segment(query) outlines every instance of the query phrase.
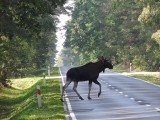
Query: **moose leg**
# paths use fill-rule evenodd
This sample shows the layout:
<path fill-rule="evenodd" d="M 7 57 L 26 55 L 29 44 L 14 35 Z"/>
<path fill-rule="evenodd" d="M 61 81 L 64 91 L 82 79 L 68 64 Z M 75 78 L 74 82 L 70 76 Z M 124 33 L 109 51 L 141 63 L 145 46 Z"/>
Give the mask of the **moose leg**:
<path fill-rule="evenodd" d="M 89 86 L 88 98 L 90 100 L 91 100 L 90 95 L 90 93 L 92 85 L 92 81 L 89 81 L 88 88 Z"/>
<path fill-rule="evenodd" d="M 74 84 L 73 89 L 76 93 L 78 95 L 79 99 L 84 100 L 80 95 L 77 90 L 78 82 L 76 81 L 74 81 Z"/>
<path fill-rule="evenodd" d="M 63 87 L 62 89 L 61 100 L 63 103 L 63 98 L 64 92 L 65 90 L 72 81 L 70 81 L 72 80 L 67 78 L 66 83 Z"/>
<path fill-rule="evenodd" d="M 98 98 L 100 96 L 101 92 L 101 84 L 96 80 L 93 81 L 93 82 L 98 85 L 99 85 L 99 89 Z"/>

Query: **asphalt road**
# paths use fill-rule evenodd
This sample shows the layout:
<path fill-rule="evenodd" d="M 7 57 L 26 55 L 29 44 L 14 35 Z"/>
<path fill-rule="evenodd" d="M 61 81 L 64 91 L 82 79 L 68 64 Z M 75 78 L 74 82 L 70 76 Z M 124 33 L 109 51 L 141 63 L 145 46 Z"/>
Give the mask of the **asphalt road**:
<path fill-rule="evenodd" d="M 68 120 L 160 120 L 160 87 L 143 81 L 141 80 L 119 74 L 109 70 L 106 70 L 105 73 L 101 73 L 98 79 L 102 86 L 102 93 L 100 97 L 98 99 L 98 94 L 99 88 L 96 84 L 92 84 L 91 96 L 92 100 L 88 100 L 87 98 L 88 92 L 88 82 L 79 82 L 78 87 L 77 89 L 80 94 L 85 100 L 80 100 L 72 89 L 73 88 L 73 84 L 71 83 L 68 87 L 66 91 L 64 104 L 66 108 L 65 110 L 66 112 L 66 116 Z M 60 72 L 63 77 L 62 78 L 62 85 L 63 85 L 65 81 L 65 77 L 66 73 L 69 68 L 70 67 L 60 67 Z"/>

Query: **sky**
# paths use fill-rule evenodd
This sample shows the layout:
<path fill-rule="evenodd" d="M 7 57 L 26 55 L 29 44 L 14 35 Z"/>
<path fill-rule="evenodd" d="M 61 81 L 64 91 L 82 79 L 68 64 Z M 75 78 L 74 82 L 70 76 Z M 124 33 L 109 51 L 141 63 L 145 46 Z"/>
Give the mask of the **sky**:
<path fill-rule="evenodd" d="M 56 55 L 56 59 L 57 61 L 59 54 L 60 56 L 60 53 L 63 48 L 63 44 L 65 40 L 65 32 L 67 31 L 62 28 L 67 24 L 65 23 L 69 20 L 71 20 L 71 16 L 69 16 L 65 14 L 62 14 L 58 16 L 60 22 L 58 23 L 57 28 L 58 26 L 58 31 L 56 32 L 57 40 L 58 40 L 56 44 L 56 49 L 58 52 Z M 73 6 L 74 2 L 74 0 L 68 0 L 64 6 Z"/>

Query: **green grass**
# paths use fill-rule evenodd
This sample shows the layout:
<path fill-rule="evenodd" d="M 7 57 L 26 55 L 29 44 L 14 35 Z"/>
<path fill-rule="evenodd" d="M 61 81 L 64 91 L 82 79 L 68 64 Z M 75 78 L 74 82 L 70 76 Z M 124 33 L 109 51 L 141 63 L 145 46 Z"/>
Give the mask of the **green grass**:
<path fill-rule="evenodd" d="M 130 75 L 133 77 L 141 79 L 146 81 L 152 83 L 159 85 L 160 85 L 160 75 L 156 74 L 158 75 L 153 74 L 152 76 L 152 74 L 148 75 L 140 74 L 142 75 Z M 124 65 L 120 64 L 118 66 L 117 64 L 114 68 L 114 71 L 121 73 L 125 72 L 129 72 L 129 68 L 126 68 Z M 140 72 L 142 71 L 138 68 L 136 69 L 134 69 L 133 72 Z"/>
<path fill-rule="evenodd" d="M 3 120 L 44 120 L 48 119 L 55 120 L 65 120 L 65 117 L 63 105 L 61 101 L 60 100 L 60 83 L 59 79 L 46 79 L 46 85 L 43 85 L 42 78 L 34 77 L 34 78 L 14 79 L 13 82 L 13 88 L 3 88 L 0 92 L 0 119 Z M 41 86 L 42 106 L 41 108 L 38 108 L 37 98 L 36 87 L 37 84 Z M 56 71 L 51 75 L 57 75 L 57 69 L 53 69 Z"/>
<path fill-rule="evenodd" d="M 159 85 L 160 85 L 160 76 L 158 75 L 132 75 L 132 77 L 138 78 L 146 81 L 152 83 Z"/>

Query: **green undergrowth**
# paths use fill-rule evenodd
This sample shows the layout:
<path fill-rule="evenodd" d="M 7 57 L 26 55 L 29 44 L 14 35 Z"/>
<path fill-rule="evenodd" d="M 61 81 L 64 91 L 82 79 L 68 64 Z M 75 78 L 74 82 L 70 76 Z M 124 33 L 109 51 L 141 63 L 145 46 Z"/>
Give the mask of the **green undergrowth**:
<path fill-rule="evenodd" d="M 65 117 L 63 105 L 61 101 L 60 100 L 60 82 L 58 78 L 57 79 L 49 78 L 51 79 L 46 79 L 46 84 L 44 85 L 42 78 L 34 77 L 34 78 L 14 79 L 13 82 L 12 88 L 3 88 L 0 92 L 0 120 L 44 120 L 48 119 L 53 120 L 65 120 Z M 40 85 L 41 89 L 42 107 L 38 109 L 36 85 Z M 54 75 L 57 75 L 58 71 L 57 70 L 59 69 L 54 69 Z"/>

